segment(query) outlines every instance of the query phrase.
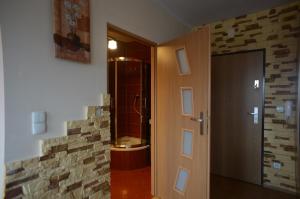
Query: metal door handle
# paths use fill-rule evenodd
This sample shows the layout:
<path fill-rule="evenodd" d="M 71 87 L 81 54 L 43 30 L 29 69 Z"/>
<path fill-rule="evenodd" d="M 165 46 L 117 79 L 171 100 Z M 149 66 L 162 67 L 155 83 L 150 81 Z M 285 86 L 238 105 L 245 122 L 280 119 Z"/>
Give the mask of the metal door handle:
<path fill-rule="evenodd" d="M 200 114 L 200 117 L 198 118 L 194 117 L 190 118 L 191 120 L 199 123 L 200 125 L 200 135 L 203 135 L 204 128 L 203 130 L 204 126 L 204 115 L 202 111 Z"/>
<path fill-rule="evenodd" d="M 253 110 L 253 112 L 248 112 L 248 115 L 253 116 L 253 122 L 254 124 L 258 124 L 259 120 L 258 122 L 258 108 L 256 105 Z"/>
<path fill-rule="evenodd" d="M 198 123 L 204 122 L 203 119 L 199 118 L 191 117 L 193 118 L 189 118 L 193 121 L 200 122 Z"/>

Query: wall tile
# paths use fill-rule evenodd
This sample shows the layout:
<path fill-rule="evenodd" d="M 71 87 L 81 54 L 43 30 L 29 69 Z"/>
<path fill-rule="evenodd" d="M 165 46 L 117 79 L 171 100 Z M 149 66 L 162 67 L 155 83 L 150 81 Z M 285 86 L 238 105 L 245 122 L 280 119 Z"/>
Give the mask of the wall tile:
<path fill-rule="evenodd" d="M 67 136 L 48 139 L 41 141 L 43 155 L 35 158 L 9 163 L 6 166 L 7 171 L 6 176 L 6 185 L 5 198 L 101 198 L 110 198 L 110 114 L 107 107 L 109 106 L 109 96 L 104 96 L 104 106 L 91 106 L 87 107 L 87 120 L 70 121 L 66 123 L 67 129 Z M 96 112 L 101 112 L 100 117 Z"/>
<path fill-rule="evenodd" d="M 283 105 L 285 100 L 293 100 L 295 108 L 296 107 L 297 89 L 297 81 L 298 79 L 296 66 L 297 60 L 298 40 L 300 36 L 300 1 L 290 4 L 240 17 L 217 22 L 211 24 L 211 31 L 212 53 L 218 54 L 266 48 L 265 89 L 265 112 L 264 127 L 264 159 L 265 163 L 264 170 L 264 184 L 269 185 L 293 192 L 295 192 L 295 153 L 296 147 L 295 143 L 296 123 L 296 116 L 295 111 L 287 126 L 282 124 L 284 117 L 283 113 L 276 113 L 276 105 Z M 282 162 L 282 169 L 278 171 L 272 168 L 272 161 L 278 161 Z M 227 32 L 230 29 L 235 29 L 235 34 L 234 38 L 229 38 Z"/>

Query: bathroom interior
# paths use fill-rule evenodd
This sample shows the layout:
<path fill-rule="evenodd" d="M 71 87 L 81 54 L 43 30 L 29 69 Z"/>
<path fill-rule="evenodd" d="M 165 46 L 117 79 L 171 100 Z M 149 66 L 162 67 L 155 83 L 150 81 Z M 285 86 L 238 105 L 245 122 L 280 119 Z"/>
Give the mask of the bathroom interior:
<path fill-rule="evenodd" d="M 108 90 L 111 97 L 111 184 L 112 198 L 117 198 L 130 197 L 132 194 L 140 194 L 141 198 L 151 198 L 151 169 L 150 140 L 151 128 L 150 124 L 151 112 L 151 47 L 137 38 L 122 31 L 108 24 L 107 34 L 108 44 Z M 135 190 L 141 190 L 139 193 Z"/>

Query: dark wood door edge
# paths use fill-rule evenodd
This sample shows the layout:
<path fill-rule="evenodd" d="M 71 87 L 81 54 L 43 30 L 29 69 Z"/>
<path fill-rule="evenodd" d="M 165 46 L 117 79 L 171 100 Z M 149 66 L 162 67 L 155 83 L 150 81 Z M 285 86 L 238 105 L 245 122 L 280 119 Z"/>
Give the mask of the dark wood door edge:
<path fill-rule="evenodd" d="M 296 179 L 297 195 L 300 199 L 300 83 L 299 79 L 300 75 L 300 40 L 299 38 L 298 45 L 298 61 L 297 65 L 298 75 L 298 88 L 297 105 L 297 130 L 296 137 L 297 155 L 296 170 Z"/>

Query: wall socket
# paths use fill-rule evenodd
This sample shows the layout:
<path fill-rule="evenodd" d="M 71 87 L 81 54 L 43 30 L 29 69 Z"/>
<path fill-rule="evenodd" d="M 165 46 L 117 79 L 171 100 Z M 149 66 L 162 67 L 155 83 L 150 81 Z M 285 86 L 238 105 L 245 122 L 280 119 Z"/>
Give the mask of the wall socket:
<path fill-rule="evenodd" d="M 280 170 L 281 168 L 281 163 L 279 162 L 273 162 L 272 167 L 275 169 Z"/>

